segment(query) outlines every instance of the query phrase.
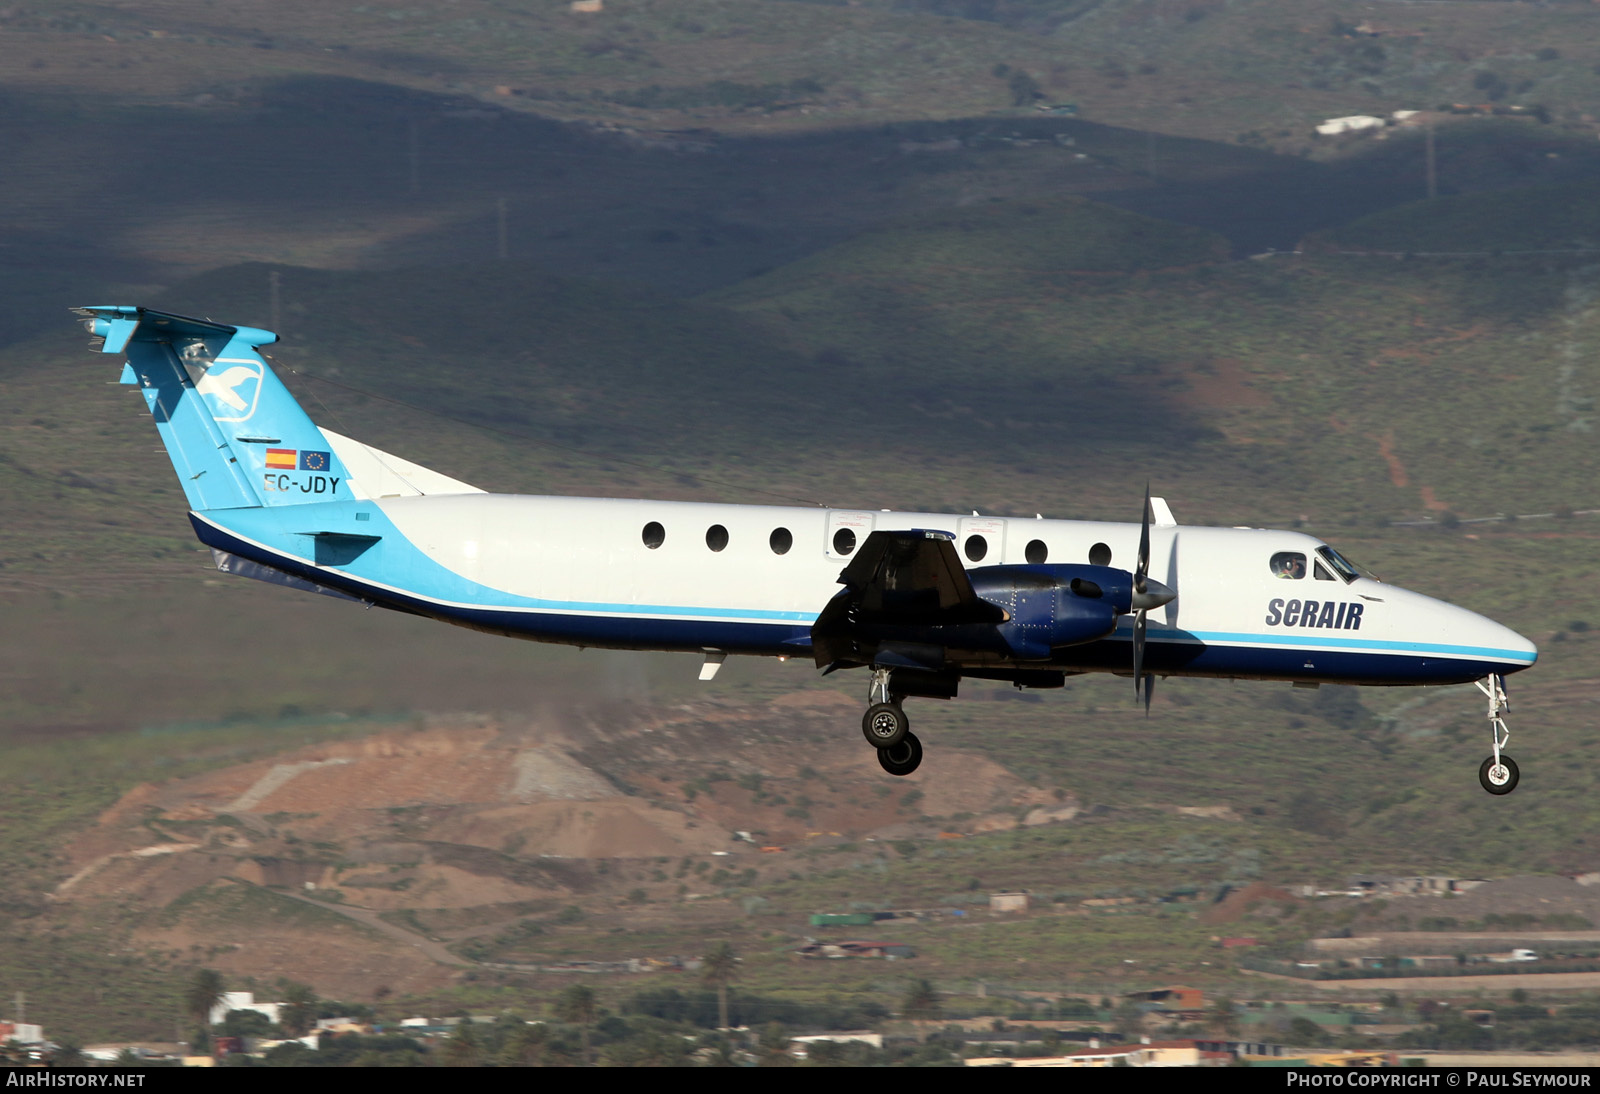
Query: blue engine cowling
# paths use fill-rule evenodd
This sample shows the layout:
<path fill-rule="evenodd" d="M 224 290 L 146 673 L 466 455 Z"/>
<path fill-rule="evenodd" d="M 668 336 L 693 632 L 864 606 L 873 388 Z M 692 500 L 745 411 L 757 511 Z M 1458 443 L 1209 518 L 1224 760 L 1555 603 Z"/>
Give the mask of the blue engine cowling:
<path fill-rule="evenodd" d="M 1003 609 L 1009 618 L 995 627 L 1017 660 L 1050 660 L 1052 649 L 1090 642 L 1104 637 L 1114 631 L 1119 616 L 1130 612 L 1134 577 L 1127 571 L 1109 567 L 1086 565 L 991 566 L 968 571 L 976 596 Z"/>

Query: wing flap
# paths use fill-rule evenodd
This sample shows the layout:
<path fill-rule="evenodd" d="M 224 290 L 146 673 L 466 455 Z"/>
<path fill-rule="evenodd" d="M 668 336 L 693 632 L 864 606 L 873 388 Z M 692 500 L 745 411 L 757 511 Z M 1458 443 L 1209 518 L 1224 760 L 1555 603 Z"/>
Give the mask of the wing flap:
<path fill-rule="evenodd" d="M 950 625 L 964 623 L 991 623 L 1003 621 L 1004 611 L 978 598 L 956 553 L 952 537 L 943 532 L 919 530 L 897 531 L 873 531 L 839 579 L 853 594 L 856 618 L 910 625 Z"/>
<path fill-rule="evenodd" d="M 861 627 L 931 627 L 1002 623 L 1007 617 L 1002 609 L 978 597 L 956 553 L 952 536 L 945 532 L 917 529 L 901 531 L 880 530 L 872 532 L 840 575 L 839 582 L 846 586 L 825 605 L 811 629 L 812 656 L 820 668 L 861 662 L 857 636 Z M 923 658 L 911 657 L 902 667 L 927 668 Z"/>

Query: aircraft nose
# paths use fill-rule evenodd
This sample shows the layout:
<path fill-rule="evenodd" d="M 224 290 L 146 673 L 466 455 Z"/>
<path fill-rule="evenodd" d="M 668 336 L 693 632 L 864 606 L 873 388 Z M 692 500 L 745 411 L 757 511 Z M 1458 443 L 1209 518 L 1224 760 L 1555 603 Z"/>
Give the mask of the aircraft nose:
<path fill-rule="evenodd" d="M 1464 629 L 1464 637 L 1473 645 L 1483 649 L 1486 656 L 1503 664 L 1502 672 L 1512 672 L 1531 667 L 1538 659 L 1538 651 L 1534 643 L 1510 628 L 1481 615 L 1471 614 L 1471 629 Z"/>

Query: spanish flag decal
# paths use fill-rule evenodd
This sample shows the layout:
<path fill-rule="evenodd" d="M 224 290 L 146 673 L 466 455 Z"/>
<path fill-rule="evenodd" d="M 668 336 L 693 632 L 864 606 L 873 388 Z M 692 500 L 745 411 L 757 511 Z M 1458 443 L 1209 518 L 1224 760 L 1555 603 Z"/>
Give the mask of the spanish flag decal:
<path fill-rule="evenodd" d="M 297 450 L 291 449 L 267 448 L 265 466 L 270 469 L 296 470 L 297 465 Z"/>

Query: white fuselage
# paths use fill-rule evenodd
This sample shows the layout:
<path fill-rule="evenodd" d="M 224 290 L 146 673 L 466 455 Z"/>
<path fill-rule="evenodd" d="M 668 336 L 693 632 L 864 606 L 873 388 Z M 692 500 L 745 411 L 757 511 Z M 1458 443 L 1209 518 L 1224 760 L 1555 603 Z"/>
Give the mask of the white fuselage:
<path fill-rule="evenodd" d="M 272 509 L 207 512 L 197 520 L 239 537 L 233 544 L 211 543 L 277 566 L 292 559 L 300 576 L 353 595 L 501 633 L 573 644 L 777 655 L 805 654 L 810 626 L 837 589 L 840 571 L 871 530 L 931 529 L 950 533 L 968 572 L 992 565 L 1088 563 L 1133 569 L 1141 530 L 1138 524 L 916 513 L 472 493 L 379 498 Z M 1532 644 L 1506 627 L 1469 611 L 1365 576 L 1342 577 L 1317 561 L 1322 541 L 1298 532 L 1159 525 L 1151 529 L 1150 576 L 1177 592 L 1177 599 L 1149 614 L 1150 668 L 1163 674 L 1396 683 L 1447 682 L 1525 669 L 1536 657 Z M 1068 671 L 1128 671 L 1126 623 L 1107 639 L 1061 651 L 1058 664 Z M 352 560 L 317 558 L 306 535 L 311 531 L 379 535 L 379 546 Z M 1301 576 L 1278 576 L 1273 556 L 1301 555 Z"/>

